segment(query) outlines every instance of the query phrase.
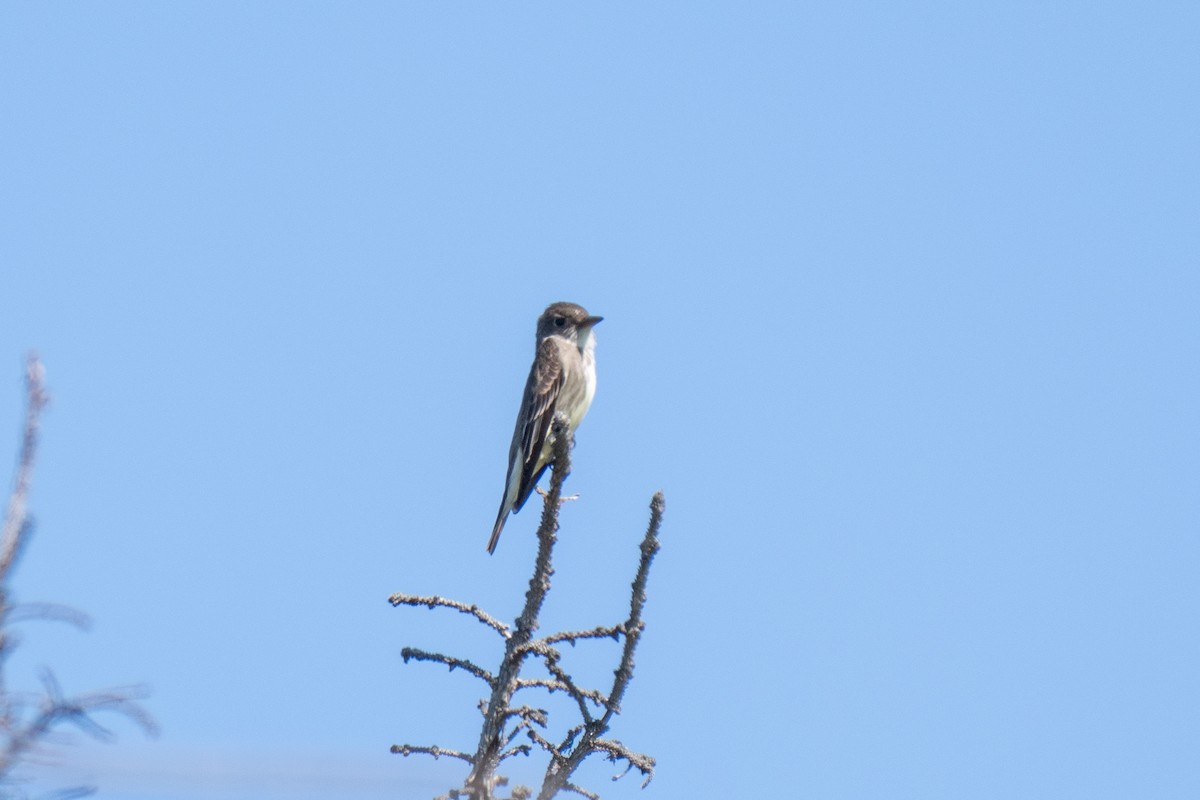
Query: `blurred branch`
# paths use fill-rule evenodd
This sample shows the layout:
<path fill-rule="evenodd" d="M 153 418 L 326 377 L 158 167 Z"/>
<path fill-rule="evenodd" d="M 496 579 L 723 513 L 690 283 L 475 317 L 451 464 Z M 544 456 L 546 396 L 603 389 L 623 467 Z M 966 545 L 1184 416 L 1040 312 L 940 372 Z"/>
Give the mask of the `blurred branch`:
<path fill-rule="evenodd" d="M 29 493 L 38 446 L 41 413 L 49 401 L 44 386 L 44 368 L 35 353 L 27 357 L 25 381 L 26 391 L 26 408 L 22 438 L 14 486 L 9 498 L 0 540 L 0 585 L 4 584 L 29 532 L 27 509 Z"/>
<path fill-rule="evenodd" d="M 44 368 L 34 353 L 30 354 L 25 365 L 26 408 L 16 472 L 0 535 L 0 780 L 8 778 L 21 761 L 47 739 L 56 728 L 69 723 L 96 739 L 109 739 L 113 734 L 95 720 L 94 715 L 101 712 L 115 713 L 129 719 L 151 735 L 157 734 L 157 725 L 139 703 L 148 693 L 143 687 L 123 687 L 91 692 L 69 697 L 63 694 L 57 680 L 48 669 L 41 672 L 41 693 L 17 694 L 7 690 L 3 668 L 16 643 L 10 626 L 31 619 L 64 621 L 85 629 L 91 620 L 83 613 L 62 605 L 47 603 L 16 604 L 11 602 L 10 583 L 13 567 L 28 544 L 32 527 L 28 512 L 29 495 L 38 447 L 41 415 L 48 402 L 44 381 Z"/>
<path fill-rule="evenodd" d="M 9 607 L 6 621 L 9 625 L 32 620 L 63 622 L 84 631 L 91 629 L 92 619 L 85 613 L 69 606 L 54 603 L 35 602 L 15 604 Z"/>
<path fill-rule="evenodd" d="M 551 758 L 538 799 L 547 800 L 563 790 L 596 800 L 600 796 L 570 782 L 571 775 L 590 754 L 600 753 L 613 762 L 622 761 L 650 778 L 655 759 L 629 749 L 617 741 L 604 738 L 632 677 L 634 653 L 644 628 L 642 617 L 648 572 L 659 545 L 658 534 L 665 505 L 661 491 L 651 501 L 651 516 L 632 589 L 629 618 L 618 624 L 556 633 L 534 639 L 538 618 L 551 584 L 553 548 L 556 542 L 563 484 L 570 471 L 570 434 L 566 419 L 559 413 L 553 421 L 553 467 L 549 491 L 544 494 L 542 518 L 537 532 L 538 549 L 522 612 L 511 629 L 477 607 L 437 596 L 426 597 L 397 593 L 388 598 L 393 605 L 447 607 L 473 616 L 505 637 L 505 651 L 495 676 L 466 660 L 404 647 L 403 658 L 438 662 L 467 670 L 489 683 L 491 695 L 481 706 L 484 718 L 475 754 L 454 753 L 473 766 L 462 788 L 452 790 L 443 797 L 467 800 L 499 800 L 495 790 L 508 782 L 495 772 L 502 760 L 531 752 L 530 744 L 510 745 L 521 732 Z M 562 654 L 554 645 L 566 642 L 573 646 L 580 640 L 610 638 L 624 645 L 609 694 L 579 686 L 561 664 Z M 516 691 L 532 688 L 566 692 L 576 703 L 583 723 L 570 729 L 557 746 L 538 730 L 547 728 L 548 720 L 545 710 L 511 704 Z M 540 659 L 550 678 L 524 678 L 519 674 L 530 656 Z M 448 754 L 444 749 L 394 745 L 391 752 L 404 753 Z M 533 797 L 531 789 L 517 786 L 510 791 L 509 800 Z"/>
<path fill-rule="evenodd" d="M 0 772 L 14 764 L 24 753 L 37 745 L 59 723 L 70 722 L 94 738 L 104 740 L 111 739 L 111 732 L 96 722 L 92 715 L 97 712 L 116 712 L 130 719 L 152 736 L 158 733 L 157 725 L 149 715 L 136 701 L 145 697 L 148 692 L 142 687 L 127 687 L 87 693 L 72 698 L 64 697 L 57 682 L 50 670 L 43 670 L 41 677 L 44 689 L 37 712 L 27 721 L 12 728 L 5 725 L 8 740 L 0 759 Z"/>

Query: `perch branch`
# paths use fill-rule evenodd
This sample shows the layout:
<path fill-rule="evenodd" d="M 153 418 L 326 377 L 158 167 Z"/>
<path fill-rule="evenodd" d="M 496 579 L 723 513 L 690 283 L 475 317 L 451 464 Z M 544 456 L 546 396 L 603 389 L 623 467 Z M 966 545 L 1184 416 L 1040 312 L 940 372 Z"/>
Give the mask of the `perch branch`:
<path fill-rule="evenodd" d="M 516 622 L 516 629 L 506 643 L 505 653 L 493 687 L 472 770 L 465 784 L 466 790 L 474 800 L 491 800 L 495 769 L 499 763 L 504 727 L 513 694 L 520 686 L 519 672 L 524 659 L 526 644 L 530 642 L 537 627 L 537 620 L 550 585 L 552 548 L 555 542 L 563 483 L 570 471 L 570 452 L 571 438 L 567 417 L 559 411 L 552 422 L 553 442 L 553 468 L 550 487 L 543 504 L 543 512 L 537 533 L 538 551 L 523 610 Z"/>

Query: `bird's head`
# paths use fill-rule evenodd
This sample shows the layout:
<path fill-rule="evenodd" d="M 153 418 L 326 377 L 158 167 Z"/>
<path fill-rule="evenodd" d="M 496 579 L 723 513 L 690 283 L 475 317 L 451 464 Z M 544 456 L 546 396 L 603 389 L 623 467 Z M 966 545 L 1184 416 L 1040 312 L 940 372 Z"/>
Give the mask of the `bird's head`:
<path fill-rule="evenodd" d="M 549 336 L 559 336 L 582 347 L 590 334 L 592 327 L 604 318 L 597 316 L 591 316 L 582 306 L 567 302 L 557 302 L 548 306 L 538 320 L 537 331 L 538 342 Z"/>

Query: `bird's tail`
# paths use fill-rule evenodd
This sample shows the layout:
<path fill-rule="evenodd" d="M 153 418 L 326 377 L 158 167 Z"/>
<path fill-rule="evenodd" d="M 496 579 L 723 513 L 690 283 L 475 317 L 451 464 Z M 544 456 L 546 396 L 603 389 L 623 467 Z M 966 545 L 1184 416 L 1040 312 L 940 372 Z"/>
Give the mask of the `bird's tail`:
<path fill-rule="evenodd" d="M 507 507 L 507 503 L 502 503 L 495 525 L 487 546 L 488 554 L 493 554 L 497 545 L 499 538 L 507 518 L 509 512 Z"/>

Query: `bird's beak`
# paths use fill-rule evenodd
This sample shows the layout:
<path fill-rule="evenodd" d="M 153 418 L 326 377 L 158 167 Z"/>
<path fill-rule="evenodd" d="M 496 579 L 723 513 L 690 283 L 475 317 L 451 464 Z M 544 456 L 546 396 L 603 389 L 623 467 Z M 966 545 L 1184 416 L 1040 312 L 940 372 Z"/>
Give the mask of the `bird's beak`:
<path fill-rule="evenodd" d="M 582 327 L 586 328 L 590 328 L 604 319 L 600 316 L 589 316 L 583 320 Z"/>

